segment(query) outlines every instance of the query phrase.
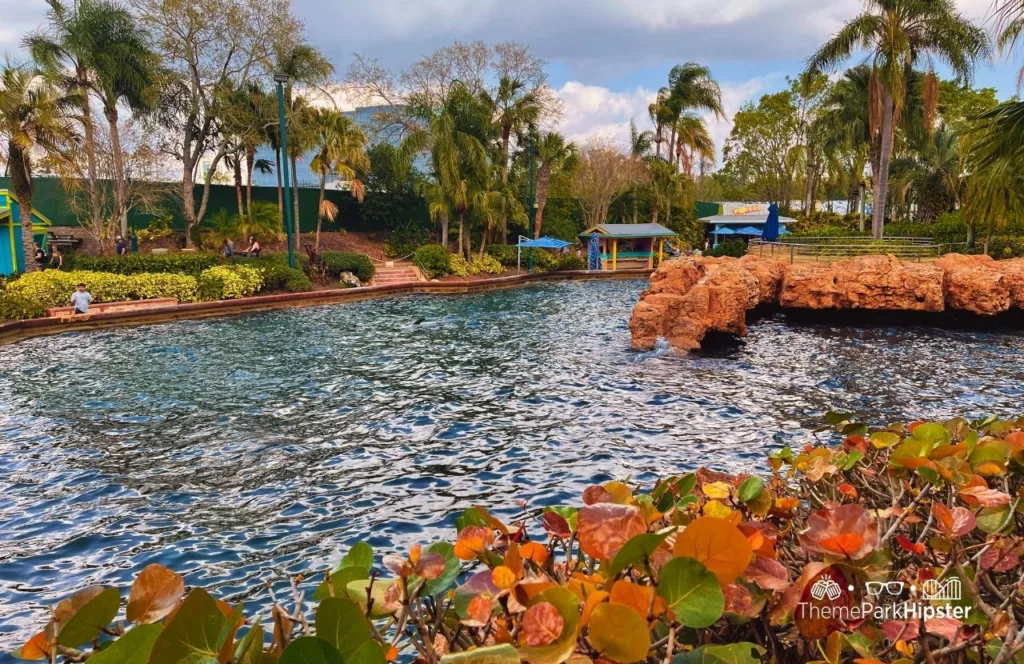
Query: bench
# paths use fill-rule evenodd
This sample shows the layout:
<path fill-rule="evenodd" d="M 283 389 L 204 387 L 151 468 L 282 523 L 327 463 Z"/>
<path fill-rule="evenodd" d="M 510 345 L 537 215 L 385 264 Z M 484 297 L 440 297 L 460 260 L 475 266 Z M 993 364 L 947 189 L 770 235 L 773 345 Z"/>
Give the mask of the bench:
<path fill-rule="evenodd" d="M 178 305 L 177 298 L 156 298 L 150 299 L 91 304 L 89 308 L 89 315 L 96 313 L 119 313 L 129 311 L 145 310 Z M 46 312 L 48 317 L 67 317 L 74 316 L 74 307 L 68 306 L 64 307 L 47 308 Z"/>
<path fill-rule="evenodd" d="M 83 240 L 71 234 L 59 234 L 52 231 L 47 233 L 47 241 L 50 246 L 58 246 L 58 247 L 74 249 L 81 245 Z"/>

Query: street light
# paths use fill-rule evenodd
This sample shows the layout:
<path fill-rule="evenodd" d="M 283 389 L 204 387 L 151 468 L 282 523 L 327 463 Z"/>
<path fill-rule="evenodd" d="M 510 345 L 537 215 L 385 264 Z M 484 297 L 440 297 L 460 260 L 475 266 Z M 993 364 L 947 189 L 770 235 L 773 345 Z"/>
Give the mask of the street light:
<path fill-rule="evenodd" d="M 290 268 L 296 268 L 293 241 L 293 216 L 287 141 L 287 123 L 285 109 L 284 86 L 289 80 L 289 75 L 285 73 L 275 73 L 273 78 L 277 85 L 277 93 L 281 154 L 281 164 L 283 180 L 284 204 L 288 254 L 288 263 Z"/>

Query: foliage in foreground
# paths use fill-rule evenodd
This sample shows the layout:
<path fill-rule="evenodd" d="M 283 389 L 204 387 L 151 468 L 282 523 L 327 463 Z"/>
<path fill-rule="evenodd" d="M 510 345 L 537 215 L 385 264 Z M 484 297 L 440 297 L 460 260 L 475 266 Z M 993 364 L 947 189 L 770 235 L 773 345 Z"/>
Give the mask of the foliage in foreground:
<path fill-rule="evenodd" d="M 186 595 L 184 579 L 166 568 L 151 564 L 136 577 L 120 622 L 121 590 L 94 585 L 56 605 L 48 624 L 15 654 L 21 658 L 127 664 L 188 662 L 380 664 L 395 660 L 451 664 L 654 663 L 845 662 L 1019 662 L 1024 656 L 1024 605 L 1020 559 L 1024 419 L 895 424 L 874 431 L 845 414 L 828 414 L 841 443 L 771 453 L 767 477 L 734 477 L 705 471 L 663 478 L 645 492 L 620 481 L 587 488 L 581 506 L 528 510 L 508 525 L 478 506 L 458 516 L 455 544 L 437 542 L 378 559 L 368 544 L 357 543 L 311 593 L 318 607 L 308 612 L 298 577 L 288 603 L 271 594 L 269 611 L 255 618 L 197 587 Z M 954 601 L 919 601 L 917 591 L 955 582 L 962 591 Z M 917 606 L 915 616 L 880 613 L 882 606 Z"/>

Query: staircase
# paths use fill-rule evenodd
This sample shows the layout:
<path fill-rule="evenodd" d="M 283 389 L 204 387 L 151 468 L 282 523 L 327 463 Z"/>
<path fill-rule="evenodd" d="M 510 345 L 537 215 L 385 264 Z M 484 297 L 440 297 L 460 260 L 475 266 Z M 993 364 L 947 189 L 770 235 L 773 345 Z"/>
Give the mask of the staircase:
<path fill-rule="evenodd" d="M 412 282 L 418 282 L 421 280 L 418 272 L 411 263 L 396 263 L 391 267 L 381 265 L 377 267 L 376 274 L 374 278 L 374 285 L 382 286 L 393 285 Z"/>

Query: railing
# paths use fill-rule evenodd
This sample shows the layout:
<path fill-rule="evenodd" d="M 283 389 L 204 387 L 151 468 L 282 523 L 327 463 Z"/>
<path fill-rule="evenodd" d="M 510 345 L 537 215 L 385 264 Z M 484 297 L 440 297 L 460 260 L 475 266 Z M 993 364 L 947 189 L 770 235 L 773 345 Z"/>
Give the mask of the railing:
<path fill-rule="evenodd" d="M 932 260 L 966 246 L 966 243 L 952 244 L 937 244 L 928 238 L 888 238 L 881 240 L 870 238 L 799 238 L 800 242 L 792 241 L 766 242 L 756 239 L 750 240 L 747 253 L 763 257 L 785 260 L 791 263 L 802 262 L 827 262 L 855 256 L 878 254 L 892 255 L 899 259 L 920 262 Z M 827 242 L 805 242 L 818 239 L 830 241 Z"/>
<path fill-rule="evenodd" d="M 802 236 L 790 238 L 782 235 L 776 242 L 786 244 L 833 244 L 852 245 L 882 243 L 902 245 L 934 245 L 934 240 L 928 237 L 910 236 L 886 236 L 881 241 L 869 236 Z"/>

